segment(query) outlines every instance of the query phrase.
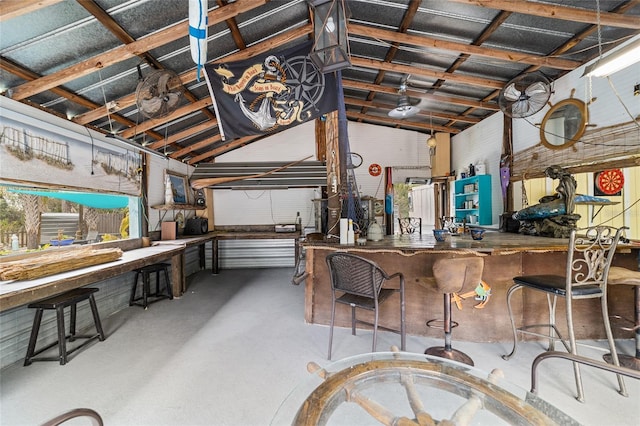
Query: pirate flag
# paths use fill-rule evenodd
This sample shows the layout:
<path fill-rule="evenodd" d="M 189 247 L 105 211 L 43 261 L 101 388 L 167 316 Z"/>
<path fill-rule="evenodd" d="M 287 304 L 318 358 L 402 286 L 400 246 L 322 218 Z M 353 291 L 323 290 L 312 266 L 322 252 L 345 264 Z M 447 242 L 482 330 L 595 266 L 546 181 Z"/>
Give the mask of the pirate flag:
<path fill-rule="evenodd" d="M 205 64 L 205 75 L 213 101 L 222 140 L 229 140 L 252 135 L 261 135 L 275 133 L 316 118 L 326 113 L 338 109 L 338 96 L 334 74 L 322 74 L 309 58 L 311 42 L 277 52 L 270 52 L 243 61 L 209 64 Z"/>

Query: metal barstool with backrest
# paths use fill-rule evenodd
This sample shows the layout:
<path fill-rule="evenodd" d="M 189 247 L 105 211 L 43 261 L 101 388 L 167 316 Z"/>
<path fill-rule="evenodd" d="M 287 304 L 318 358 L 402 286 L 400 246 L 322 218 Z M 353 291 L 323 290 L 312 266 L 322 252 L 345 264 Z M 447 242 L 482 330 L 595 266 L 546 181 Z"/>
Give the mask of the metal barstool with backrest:
<path fill-rule="evenodd" d="M 336 303 L 349 305 L 352 309 L 352 334 L 356 335 L 356 323 L 366 324 L 373 327 L 373 337 L 372 352 L 376 350 L 377 328 L 401 334 L 401 350 L 406 350 L 404 277 L 402 273 L 396 273 L 389 275 L 374 262 L 370 260 L 348 253 L 337 252 L 327 255 L 326 260 L 329 270 L 332 292 L 332 302 L 328 356 L 331 360 L 332 345 Z M 379 314 L 379 305 L 395 293 L 399 293 L 400 305 L 400 330 L 379 326 L 378 322 Z M 374 322 L 372 323 L 356 319 L 356 307 L 374 312 Z M 395 278 L 399 278 L 399 288 L 383 288 L 384 282 Z"/>
<path fill-rule="evenodd" d="M 412 233 L 422 234 L 422 222 L 420 217 L 403 217 L 398 219 L 400 234 L 414 234 Z"/>
<path fill-rule="evenodd" d="M 431 347 L 426 350 L 425 354 L 436 356 L 464 363 L 473 366 L 474 362 L 468 355 L 458 350 L 452 348 L 452 329 L 459 324 L 452 322 L 451 310 L 452 311 L 451 301 L 453 293 L 460 293 L 465 288 L 471 288 L 475 289 L 481 281 L 484 265 L 484 260 L 480 257 L 466 257 L 462 258 L 442 258 L 435 261 L 433 267 L 433 273 L 436 287 L 439 292 L 443 293 L 444 301 L 444 320 L 431 320 L 427 322 L 427 326 L 432 327 L 434 323 L 442 323 L 445 335 L 445 342 L 444 346 Z"/>
<path fill-rule="evenodd" d="M 614 365 L 619 366 L 618 358 L 610 325 L 607 304 L 607 283 L 610 265 L 623 230 L 605 226 L 595 226 L 570 232 L 565 275 L 541 275 L 519 276 L 514 278 L 514 285 L 507 291 L 507 306 L 513 332 L 513 348 L 510 354 L 502 356 L 506 361 L 516 354 L 518 340 L 517 332 L 545 338 L 549 340 L 549 351 L 554 351 L 554 340 L 560 340 L 570 354 L 577 355 L 577 351 L 573 320 L 573 300 L 600 298 L 604 326 Z M 511 302 L 514 292 L 524 288 L 546 293 L 549 311 L 549 324 L 523 325 L 516 329 Z M 558 295 L 565 298 L 568 340 L 561 335 L 555 323 L 555 308 Z M 583 387 L 578 363 L 573 362 L 577 393 L 577 399 L 582 402 L 584 398 Z M 626 389 L 622 376 L 618 374 L 619 393 L 626 396 Z M 546 327 L 549 333 L 543 334 L 528 330 L 537 327 Z"/>

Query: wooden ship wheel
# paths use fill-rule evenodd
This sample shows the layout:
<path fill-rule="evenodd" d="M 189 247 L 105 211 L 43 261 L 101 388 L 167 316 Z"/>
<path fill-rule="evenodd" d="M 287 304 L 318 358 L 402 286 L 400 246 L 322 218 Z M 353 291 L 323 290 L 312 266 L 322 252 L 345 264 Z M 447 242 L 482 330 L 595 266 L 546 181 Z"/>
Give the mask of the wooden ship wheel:
<path fill-rule="evenodd" d="M 576 421 L 534 395 L 521 389 L 522 397 L 508 391 L 502 382 L 502 371 L 494 370 L 485 378 L 481 377 L 479 370 L 462 364 L 425 355 L 400 352 L 384 352 L 362 355 L 337 362 L 324 369 L 313 363 L 309 363 L 308 369 L 319 384 L 302 402 L 293 420 L 287 420 L 286 424 L 301 425 L 363 424 L 388 425 L 459 425 L 578 425 Z M 282 415 L 276 417 L 285 424 Z M 278 421 L 271 424 L 282 424 Z"/>

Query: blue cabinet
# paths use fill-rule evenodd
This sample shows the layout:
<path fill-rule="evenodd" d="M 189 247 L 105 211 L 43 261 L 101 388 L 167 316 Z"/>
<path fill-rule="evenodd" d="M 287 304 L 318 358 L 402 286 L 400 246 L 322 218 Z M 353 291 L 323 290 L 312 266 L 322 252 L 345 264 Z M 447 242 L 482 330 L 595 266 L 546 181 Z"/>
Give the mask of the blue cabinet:
<path fill-rule="evenodd" d="M 465 219 L 469 224 L 488 225 L 493 224 L 492 215 L 491 175 L 478 175 L 472 177 L 456 180 L 454 186 L 455 191 L 454 196 L 456 222 L 461 222 Z"/>

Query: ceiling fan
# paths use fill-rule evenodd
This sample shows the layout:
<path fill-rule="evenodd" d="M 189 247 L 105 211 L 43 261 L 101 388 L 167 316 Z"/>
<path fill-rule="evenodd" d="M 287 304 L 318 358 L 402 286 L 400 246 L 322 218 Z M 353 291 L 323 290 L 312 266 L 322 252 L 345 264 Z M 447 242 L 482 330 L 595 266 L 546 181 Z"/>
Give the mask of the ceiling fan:
<path fill-rule="evenodd" d="M 406 93 L 408 82 L 410 75 L 406 75 L 401 81 L 398 92 L 400 96 L 399 96 L 396 107 L 388 112 L 388 116 L 393 118 L 402 119 L 414 116 L 421 110 L 416 106 L 411 104 L 409 96 Z"/>
<path fill-rule="evenodd" d="M 166 115 L 175 110 L 178 106 L 184 90 L 182 83 L 178 75 L 174 72 L 170 70 L 156 70 L 143 78 L 139 65 L 138 70 L 140 80 L 136 89 L 136 103 L 139 110 L 145 117 L 153 119 Z"/>
<path fill-rule="evenodd" d="M 502 111 L 507 115 L 514 118 L 522 118 L 530 116 L 540 111 L 548 101 L 552 91 L 550 82 L 546 76 L 540 72 L 536 72 L 523 73 L 509 81 L 501 90 L 498 99 L 498 103 Z"/>

